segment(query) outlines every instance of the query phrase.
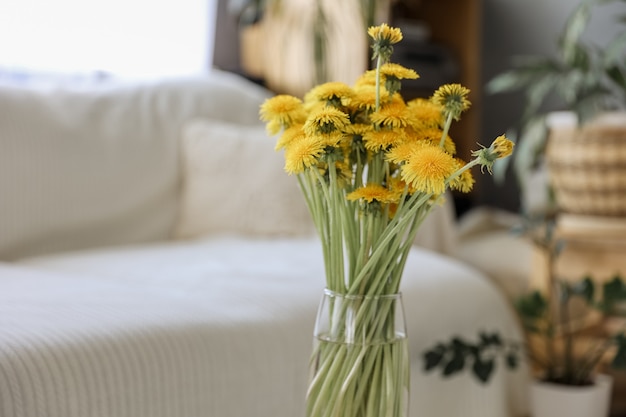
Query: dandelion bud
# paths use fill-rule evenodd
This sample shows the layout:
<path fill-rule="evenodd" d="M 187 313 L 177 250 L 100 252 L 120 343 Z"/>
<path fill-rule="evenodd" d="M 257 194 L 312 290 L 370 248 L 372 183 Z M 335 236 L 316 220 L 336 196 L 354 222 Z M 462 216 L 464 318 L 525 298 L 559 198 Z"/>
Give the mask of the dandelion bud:
<path fill-rule="evenodd" d="M 514 143 L 505 137 L 505 135 L 501 135 L 495 139 L 489 148 L 483 148 L 472 153 L 477 158 L 480 165 L 485 168 L 491 173 L 493 165 L 497 159 L 506 157 L 512 154 Z"/>
<path fill-rule="evenodd" d="M 514 146 L 514 143 L 508 139 L 507 139 L 505 135 L 501 135 L 496 138 L 492 144 L 490 148 L 497 154 L 499 158 L 503 158 L 508 156 L 512 154 Z"/>

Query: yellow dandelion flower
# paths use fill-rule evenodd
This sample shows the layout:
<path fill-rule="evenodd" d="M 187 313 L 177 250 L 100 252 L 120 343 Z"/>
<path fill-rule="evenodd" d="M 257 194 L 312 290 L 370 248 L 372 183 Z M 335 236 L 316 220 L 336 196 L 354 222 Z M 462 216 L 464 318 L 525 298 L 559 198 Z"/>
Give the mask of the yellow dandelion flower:
<path fill-rule="evenodd" d="M 303 107 L 305 111 L 306 114 L 309 115 L 326 107 L 326 103 L 318 101 L 313 98 L 312 95 L 308 95 L 310 96 L 305 96 Z"/>
<path fill-rule="evenodd" d="M 376 71 L 374 70 L 369 70 L 364 73 L 355 81 L 354 86 L 355 89 L 366 86 L 375 87 L 376 83 Z"/>
<path fill-rule="evenodd" d="M 437 127 L 429 127 L 424 129 L 414 130 L 413 133 L 415 138 L 426 142 L 431 145 L 435 146 L 439 146 L 443 133 L 443 131 Z M 450 136 L 446 135 L 444 142 L 443 149 L 448 153 L 452 155 L 456 154 L 456 145 Z M 410 139 L 412 137 L 407 135 Z"/>
<path fill-rule="evenodd" d="M 401 172 L 402 179 L 419 191 L 430 194 L 441 194 L 445 191 L 446 183 L 446 179 L 456 171 L 457 163 L 453 157 L 437 146 L 423 146 L 415 148 L 416 150 L 402 167 Z"/>
<path fill-rule="evenodd" d="M 377 126 L 393 128 L 395 129 L 404 127 L 406 126 L 409 115 L 407 108 L 403 101 L 394 101 L 383 106 L 377 111 L 373 112 L 370 116 L 372 122 Z"/>
<path fill-rule="evenodd" d="M 391 77 L 402 80 L 403 79 L 416 79 L 420 76 L 412 69 L 407 68 L 399 64 L 395 63 L 386 63 L 381 66 L 380 72 L 382 76 L 387 77 Z"/>
<path fill-rule="evenodd" d="M 397 177 L 391 177 L 388 181 L 388 187 L 393 194 L 395 198 L 395 202 L 399 202 L 404 192 L 407 187 L 407 183 L 401 178 Z M 408 191 L 410 192 L 410 188 Z"/>
<path fill-rule="evenodd" d="M 376 42 L 386 42 L 390 44 L 394 44 L 400 42 L 403 37 L 400 29 L 391 27 L 384 23 L 380 24 L 382 25 L 369 27 L 367 32 L 370 37 Z"/>
<path fill-rule="evenodd" d="M 288 146 L 293 142 L 297 140 L 302 139 L 305 135 L 303 128 L 303 124 L 299 124 L 288 127 L 282 134 L 277 141 L 275 146 L 275 150 L 279 150 L 284 148 Z"/>
<path fill-rule="evenodd" d="M 260 118 L 267 123 L 267 129 L 269 134 L 274 135 L 278 133 L 281 128 L 287 128 L 291 125 L 304 122 L 306 118 L 306 113 L 301 100 L 295 97 L 288 95 L 278 95 L 266 100 L 260 107 Z"/>
<path fill-rule="evenodd" d="M 347 114 L 333 107 L 323 107 L 310 114 L 305 123 L 304 126 L 305 133 L 310 136 L 314 136 L 320 134 L 328 134 L 343 130 L 350 122 L 349 118 Z"/>
<path fill-rule="evenodd" d="M 392 163 L 401 165 L 405 163 L 409 160 L 410 156 L 414 154 L 419 147 L 426 146 L 416 142 L 409 142 L 405 141 L 397 144 L 387 151 L 385 156 L 388 161 Z"/>
<path fill-rule="evenodd" d="M 373 111 L 376 107 L 376 90 L 374 86 L 362 86 L 355 89 L 355 94 L 351 102 L 351 107 L 357 110 Z M 385 101 L 389 99 L 389 93 L 385 90 L 381 89 L 381 101 Z"/>
<path fill-rule="evenodd" d="M 391 27 L 384 23 L 378 26 L 373 26 L 368 29 L 368 34 L 373 40 L 372 49 L 373 47 L 373 58 L 380 58 L 383 62 L 388 62 L 393 52 L 393 45 L 401 41 L 403 37 L 400 29 Z"/>
<path fill-rule="evenodd" d="M 409 123 L 417 128 L 428 127 L 437 127 L 442 126 L 444 122 L 443 117 L 443 107 L 433 101 L 421 98 L 417 98 L 409 101 L 407 105 L 409 116 Z"/>
<path fill-rule="evenodd" d="M 392 146 L 399 144 L 404 140 L 404 132 L 400 130 L 391 130 L 385 129 L 383 130 L 371 130 L 363 135 L 363 140 L 365 148 L 371 151 L 385 150 Z"/>
<path fill-rule="evenodd" d="M 324 151 L 324 145 L 315 139 L 305 136 L 304 136 L 289 144 L 285 149 L 285 171 L 290 174 L 297 174 L 303 172 L 307 168 L 316 164 Z"/>
<path fill-rule="evenodd" d="M 467 193 L 471 191 L 475 183 L 474 177 L 469 169 L 464 171 L 458 176 L 453 179 L 450 183 L 450 188 L 465 193 Z M 460 169 L 466 165 L 466 162 L 459 158 L 456 158 L 457 166 L 457 170 Z"/>
<path fill-rule="evenodd" d="M 319 133 L 314 135 L 310 135 L 311 139 L 318 141 L 322 146 L 327 147 L 327 146 L 334 147 L 339 147 L 342 141 L 345 139 L 346 135 L 338 130 L 333 132 L 325 133 Z"/>
<path fill-rule="evenodd" d="M 348 125 L 347 125 L 345 129 L 345 133 L 353 135 L 358 135 L 362 136 L 369 132 L 373 131 L 374 129 L 371 123 L 352 123 Z"/>
<path fill-rule="evenodd" d="M 266 123 L 266 131 L 267 131 L 269 135 L 275 135 L 279 133 L 284 127 L 284 125 L 282 121 L 277 119 L 272 119 Z"/>
<path fill-rule="evenodd" d="M 386 89 L 390 94 L 394 94 L 401 90 L 401 80 L 406 79 L 414 79 L 419 78 L 419 75 L 413 70 L 394 63 L 384 63 L 380 69 L 380 87 Z M 360 85 L 368 84 L 375 85 L 377 72 L 374 70 L 368 70 L 357 83 Z"/>
<path fill-rule="evenodd" d="M 344 83 L 340 82 L 327 82 L 314 87 L 307 95 L 307 99 L 310 99 L 327 103 L 329 102 L 335 105 L 340 104 L 345 104 L 352 97 L 354 93 L 351 87 Z"/>
<path fill-rule="evenodd" d="M 460 117 L 461 113 L 469 108 L 471 104 L 467 97 L 470 91 L 470 90 L 459 84 L 445 84 L 437 89 L 433 95 L 432 100 L 443 107 L 446 116 L 450 116 L 457 121 Z"/>
<path fill-rule="evenodd" d="M 345 197 L 350 201 L 357 201 L 361 200 L 370 203 L 376 202 L 384 204 L 395 202 L 395 194 L 391 191 L 383 186 L 378 184 L 368 184 L 368 185 L 358 188 Z"/>

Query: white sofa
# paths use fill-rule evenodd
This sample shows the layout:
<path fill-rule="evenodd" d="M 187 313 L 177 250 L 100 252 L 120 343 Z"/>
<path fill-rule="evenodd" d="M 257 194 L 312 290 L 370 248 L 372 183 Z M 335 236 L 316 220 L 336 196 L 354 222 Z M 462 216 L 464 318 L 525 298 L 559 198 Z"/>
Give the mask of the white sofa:
<path fill-rule="evenodd" d="M 302 415 L 314 316 L 323 288 L 323 267 L 319 245 L 294 179 L 283 173 L 281 158 L 258 120 L 258 106 L 270 93 L 232 74 L 215 71 L 203 78 L 162 80 L 148 83 L 106 83 L 94 86 L 66 87 L 0 86 L 0 417 L 290 417 Z M 436 342 L 457 335 L 474 338 L 479 330 L 499 330 L 506 337 L 521 337 L 506 297 L 486 275 L 449 255 L 456 252 L 456 228 L 448 205 L 428 219 L 410 256 L 402 286 L 412 358 L 410 416 L 464 416 L 520 416 L 526 414 L 526 372 L 498 370 L 489 384 L 479 384 L 468 373 L 447 379 L 423 371 L 422 352 Z"/>

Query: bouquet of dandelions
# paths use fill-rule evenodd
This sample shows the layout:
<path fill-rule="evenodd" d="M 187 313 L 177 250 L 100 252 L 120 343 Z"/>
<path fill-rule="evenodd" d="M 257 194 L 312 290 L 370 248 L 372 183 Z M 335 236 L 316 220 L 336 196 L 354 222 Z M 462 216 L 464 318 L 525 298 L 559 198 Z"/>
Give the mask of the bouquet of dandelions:
<path fill-rule="evenodd" d="M 514 144 L 501 135 L 488 148 L 483 147 L 473 153 L 474 160 L 465 162 L 455 157 L 455 146 L 449 135 L 450 125 L 471 105 L 467 98 L 469 90 L 458 84 L 443 85 L 428 99 L 416 99 L 405 102 L 400 94 L 401 80 L 418 78 L 415 71 L 390 62 L 394 44 L 402 40 L 401 30 L 384 25 L 369 28 L 376 68 L 363 74 L 353 87 L 335 81 L 318 85 L 305 95 L 304 100 L 288 95 L 277 95 L 261 105 L 260 113 L 270 135 L 279 135 L 275 149 L 284 151 L 286 171 L 297 178 L 321 240 L 325 265 L 326 295 L 332 296 L 329 317 L 312 355 L 312 376 L 307 396 L 307 416 L 398 416 L 406 414 L 406 404 L 401 404 L 408 388 L 408 369 L 406 339 L 396 334 L 394 296 L 398 294 L 403 270 L 418 228 L 448 188 L 469 192 L 475 182 L 469 169 L 478 164 L 490 171 L 495 160 L 510 155 Z M 387 296 L 387 302 L 377 304 L 367 301 Z"/>

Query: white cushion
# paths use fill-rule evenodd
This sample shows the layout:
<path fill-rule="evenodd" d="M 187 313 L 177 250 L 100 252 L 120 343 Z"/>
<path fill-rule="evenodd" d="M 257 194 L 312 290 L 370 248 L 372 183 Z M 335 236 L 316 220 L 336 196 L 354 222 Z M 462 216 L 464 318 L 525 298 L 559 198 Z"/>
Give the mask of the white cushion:
<path fill-rule="evenodd" d="M 533 251 L 533 246 L 529 240 L 512 232 L 513 227 L 520 224 L 521 220 L 518 215 L 500 210 L 482 207 L 472 210 L 463 217 L 459 226 L 459 241 L 453 256 L 476 268 L 491 278 L 510 300 L 515 300 L 528 292 L 530 283 Z"/>
<path fill-rule="evenodd" d="M 258 123 L 258 107 L 268 95 L 266 90 L 233 75 L 216 72 L 209 77 L 164 80 L 147 83 L 119 84 L 105 84 L 101 86 L 47 88 L 0 86 L 0 259 L 13 259 L 25 256 L 95 246 L 113 245 L 165 239 L 171 236 L 176 218 L 179 187 L 178 140 L 184 121 L 197 117 L 213 117 L 240 123 Z"/>
<path fill-rule="evenodd" d="M 175 237 L 180 238 L 190 238 L 213 234 L 232 234 L 254 236 L 269 236 L 273 235 L 294 236 L 313 235 L 314 228 L 308 209 L 295 177 L 284 172 L 284 159 L 282 153 L 274 150 L 275 139 L 268 136 L 263 125 L 243 126 L 212 120 L 196 120 L 186 126 L 181 137 L 183 177 L 181 203 Z"/>

